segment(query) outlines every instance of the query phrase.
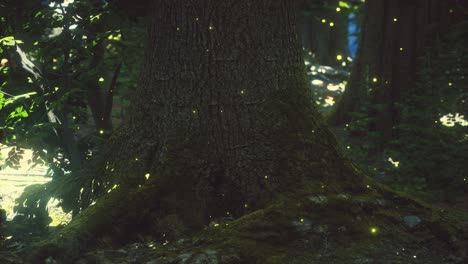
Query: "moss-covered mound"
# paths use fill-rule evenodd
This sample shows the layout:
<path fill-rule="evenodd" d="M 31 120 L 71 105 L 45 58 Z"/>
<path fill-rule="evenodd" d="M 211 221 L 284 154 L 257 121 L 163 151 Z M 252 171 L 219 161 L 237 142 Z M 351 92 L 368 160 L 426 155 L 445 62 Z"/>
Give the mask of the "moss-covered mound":
<path fill-rule="evenodd" d="M 102 212 L 98 207 L 113 204 L 112 195 L 97 203 L 95 209 L 86 211 L 64 230 L 61 235 L 29 252 L 30 261 L 55 260 L 69 264 L 73 255 L 78 263 L 131 263 L 232 263 L 283 263 L 406 263 L 468 263 L 468 213 L 448 211 L 436 209 L 412 199 L 372 185 L 362 194 L 328 193 L 319 185 L 293 193 L 280 195 L 267 207 L 234 220 L 229 218 L 215 219 L 201 231 L 189 233 L 177 215 L 165 216 L 151 227 L 146 220 L 135 223 L 138 215 L 131 213 L 143 209 L 138 206 L 144 198 L 141 192 L 148 193 L 149 189 L 141 189 L 123 199 L 117 191 L 113 197 L 122 201 L 116 208 L 108 210 L 109 214 L 104 218 L 98 218 Z M 159 236 L 159 240 L 121 247 L 122 235 L 130 230 L 139 232 L 139 237 L 149 234 Z M 132 223 L 147 228 L 146 232 L 131 227 Z M 124 211 L 123 206 L 127 208 L 127 214 L 117 215 L 111 212 Z M 90 241 L 100 241 L 91 246 Z M 95 248 L 86 254 L 82 252 Z M 104 244 L 108 247 L 105 251 Z"/>

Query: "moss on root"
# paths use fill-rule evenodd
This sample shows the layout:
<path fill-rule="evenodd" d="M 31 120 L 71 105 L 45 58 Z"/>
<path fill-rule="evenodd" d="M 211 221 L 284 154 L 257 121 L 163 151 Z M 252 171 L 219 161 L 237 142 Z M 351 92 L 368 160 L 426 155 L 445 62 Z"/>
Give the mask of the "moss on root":
<path fill-rule="evenodd" d="M 151 259 L 159 263 L 263 263 L 267 264 L 288 263 L 466 263 L 467 259 L 468 238 L 467 225 L 468 213 L 447 211 L 434 208 L 377 186 L 359 194 L 335 193 L 331 194 L 326 192 L 319 186 L 310 186 L 297 191 L 279 195 L 266 208 L 252 212 L 235 220 L 223 219 L 215 220 L 203 230 L 191 235 L 184 230 L 184 224 L 179 225 L 177 232 L 184 233 L 170 238 L 169 244 L 153 248 L 144 254 L 146 259 Z M 101 247 L 100 243 L 88 244 L 98 237 L 108 236 L 111 241 L 125 241 L 123 234 L 148 232 L 148 230 L 136 230 L 135 226 L 150 228 L 149 219 L 154 219 L 154 215 L 142 211 L 157 211 L 157 205 L 147 205 L 148 201 L 156 199 L 154 187 L 143 187 L 129 192 L 116 190 L 80 215 L 55 238 L 36 247 L 30 254 L 32 263 L 38 263 L 50 256 L 67 264 L 72 257 L 78 257 L 93 246 Z M 406 216 L 415 216 L 422 221 L 414 226 L 408 226 L 403 219 Z M 160 221 L 158 232 L 170 232 L 171 225 L 164 225 L 164 221 Z M 176 215 L 170 215 L 166 222 L 184 222 Z M 115 205 L 116 199 L 122 203 Z M 181 235 L 185 235 L 186 239 L 180 239 Z"/>
<path fill-rule="evenodd" d="M 180 260 L 180 256 L 190 256 L 185 263 L 196 263 L 197 256 L 206 255 L 210 252 L 216 252 L 216 260 L 208 263 L 340 263 L 466 263 L 467 232 L 466 225 L 467 213 L 451 213 L 429 208 L 411 200 L 404 206 L 384 197 L 399 197 L 389 193 L 383 195 L 370 191 L 357 196 L 339 194 L 327 195 L 318 193 L 284 196 L 278 197 L 276 201 L 265 209 L 253 212 L 234 221 L 223 223 L 212 227 L 202 232 L 191 240 L 197 242 L 184 245 L 176 245 L 171 251 L 171 256 L 165 256 L 162 263 L 179 263 L 173 261 Z M 421 219 L 421 223 L 413 227 L 408 227 L 402 219 L 407 215 L 415 215 Z"/>

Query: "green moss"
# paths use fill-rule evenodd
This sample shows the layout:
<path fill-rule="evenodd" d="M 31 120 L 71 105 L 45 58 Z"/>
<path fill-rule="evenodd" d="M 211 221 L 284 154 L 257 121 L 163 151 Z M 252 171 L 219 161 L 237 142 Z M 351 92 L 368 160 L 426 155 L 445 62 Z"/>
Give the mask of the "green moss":
<path fill-rule="evenodd" d="M 403 224 L 402 217 L 405 213 L 404 208 L 397 208 L 395 203 L 390 200 L 380 206 L 378 199 L 384 199 L 382 195 L 373 192 L 359 196 L 348 196 L 344 194 L 335 194 L 325 195 L 327 201 L 310 199 L 311 195 L 302 195 L 278 196 L 273 203 L 264 209 L 253 212 L 238 219 L 209 228 L 192 238 L 199 243 L 188 248 L 192 255 L 209 249 L 226 258 L 220 263 L 312 263 L 319 261 L 326 263 L 347 263 L 384 260 L 390 263 L 412 263 L 416 255 L 418 263 L 443 263 L 450 254 L 460 254 L 460 247 L 447 246 L 445 239 L 435 238 L 440 235 L 439 231 L 461 238 L 462 230 L 452 227 L 460 225 L 464 215 L 449 214 L 451 220 L 431 218 L 435 212 L 420 205 L 409 205 L 416 202 L 407 202 L 412 213 L 421 217 L 424 222 L 417 228 L 412 230 Z M 187 247 L 180 247 L 175 252 L 175 256 L 187 251 Z M 440 230 L 433 230 L 435 224 L 440 225 Z M 376 227 L 377 233 L 371 233 L 371 227 Z"/>

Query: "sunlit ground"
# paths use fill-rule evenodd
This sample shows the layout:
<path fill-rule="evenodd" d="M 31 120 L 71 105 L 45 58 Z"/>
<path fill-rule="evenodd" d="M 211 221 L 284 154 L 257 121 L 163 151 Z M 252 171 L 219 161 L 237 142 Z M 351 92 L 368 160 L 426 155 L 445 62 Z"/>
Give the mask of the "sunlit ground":
<path fill-rule="evenodd" d="M 33 168 L 28 164 L 28 160 L 30 160 L 32 152 L 29 150 L 25 150 L 25 153 L 18 170 L 10 168 L 3 168 L 0 172 L 0 208 L 6 210 L 7 216 L 7 220 L 12 220 L 16 214 L 13 209 L 15 205 L 15 201 L 22 193 L 25 188 L 26 187 L 33 184 L 43 184 L 51 180 L 51 178 L 43 176 L 46 174 L 47 168 L 43 166 L 37 166 Z M 54 226 L 68 222 L 70 218 L 70 215 L 64 213 L 61 208 L 57 206 L 58 202 L 56 199 L 49 201 L 48 206 L 49 213 L 52 220 L 51 226 Z M 8 152 L 12 149 L 10 147 L 0 146 L 3 159 L 8 156 Z M 4 162 L 0 161 L 0 165 Z"/>

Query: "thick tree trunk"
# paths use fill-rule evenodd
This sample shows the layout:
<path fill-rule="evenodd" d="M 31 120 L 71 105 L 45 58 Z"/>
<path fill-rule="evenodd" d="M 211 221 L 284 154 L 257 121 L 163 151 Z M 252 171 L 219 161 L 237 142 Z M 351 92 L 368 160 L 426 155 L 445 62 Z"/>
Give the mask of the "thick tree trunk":
<path fill-rule="evenodd" d="M 302 55 L 294 25 L 293 6 L 283 1 L 257 1 L 253 3 L 234 1 L 224 1 L 220 3 L 201 1 L 195 5 L 174 1 L 170 3 L 160 3 L 154 11 L 145 63 L 140 88 L 136 93 L 128 126 L 119 132 L 117 140 L 126 139 L 125 143 L 113 151 L 120 158 L 130 156 L 134 161 L 130 171 L 139 170 L 135 177 L 143 177 L 146 173 L 155 174 L 156 181 L 167 186 L 178 186 L 182 183 L 192 184 L 193 194 L 187 199 L 198 200 L 203 207 L 204 217 L 222 215 L 230 212 L 238 215 L 244 213 L 246 204 L 251 208 L 259 208 L 269 201 L 275 192 L 303 184 L 307 179 L 325 183 L 337 180 L 336 175 L 349 175 L 350 168 L 345 166 L 335 147 L 336 143 L 312 105 L 303 68 Z M 124 163 L 110 159 L 110 166 L 117 171 L 128 171 L 128 166 L 118 167 Z"/>
<path fill-rule="evenodd" d="M 343 238 L 351 245 L 355 239 L 371 244 L 378 242 L 367 231 L 375 223 L 388 230 L 385 242 L 380 247 L 398 237 L 394 231 L 405 232 L 400 217 L 412 209 L 429 223 L 440 224 L 431 218 L 431 212 L 428 208 L 375 187 L 338 152 L 334 137 L 325 126 L 310 99 L 298 38 L 295 31 L 293 5 L 287 0 L 224 0 L 204 0 L 188 1 L 154 1 L 151 11 L 152 20 L 140 87 L 136 92 L 126 125 L 120 129 L 97 161 L 103 166 L 95 170 L 94 184 L 112 185 L 118 182 L 118 187 L 79 215 L 53 239 L 29 252 L 34 261 L 52 256 L 62 256 L 62 260 L 70 260 L 89 248 L 100 238 L 108 236 L 125 240 L 138 234 L 150 234 L 160 238 L 175 241 L 199 231 L 211 221 L 216 221 L 220 229 L 208 229 L 187 242 L 180 243 L 164 253 L 158 249 L 150 253 L 155 263 L 313 263 L 320 260 L 326 263 L 345 263 L 352 254 L 365 254 L 367 248 L 363 246 L 342 254 L 339 246 L 330 248 L 329 243 L 343 246 Z M 243 215 L 240 219 L 224 224 L 224 219 Z M 414 243 L 415 237 L 408 235 L 402 243 Z M 398 204 L 404 212 L 392 212 Z M 385 253 L 378 248 L 368 250 Z M 446 227 L 439 227 L 445 235 Z"/>

